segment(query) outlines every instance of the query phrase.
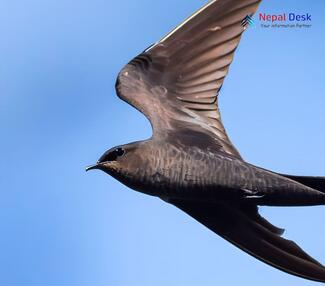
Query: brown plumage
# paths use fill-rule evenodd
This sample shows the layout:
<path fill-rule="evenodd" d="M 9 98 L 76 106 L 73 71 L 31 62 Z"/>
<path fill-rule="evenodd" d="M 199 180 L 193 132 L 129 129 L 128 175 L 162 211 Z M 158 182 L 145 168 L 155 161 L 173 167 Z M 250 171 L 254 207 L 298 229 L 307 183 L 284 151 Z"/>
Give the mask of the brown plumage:
<path fill-rule="evenodd" d="M 117 95 L 146 115 L 153 127 L 153 137 L 147 140 L 116 147 L 107 151 L 91 169 L 101 169 L 131 188 L 144 193 L 158 197 L 176 206 L 227 240 L 260 260 L 284 271 L 307 279 L 325 282 L 325 268 L 293 242 L 281 237 L 283 230 L 271 224 L 258 214 L 258 205 L 285 206 L 304 206 L 325 204 L 325 177 L 304 177 L 279 174 L 254 166 L 244 161 L 229 139 L 222 123 L 217 101 L 219 93 L 244 29 L 241 22 L 248 15 L 254 15 L 261 1 L 251 0 L 215 0 L 210 2 L 160 41 L 135 58 L 121 70 L 116 83 Z"/>

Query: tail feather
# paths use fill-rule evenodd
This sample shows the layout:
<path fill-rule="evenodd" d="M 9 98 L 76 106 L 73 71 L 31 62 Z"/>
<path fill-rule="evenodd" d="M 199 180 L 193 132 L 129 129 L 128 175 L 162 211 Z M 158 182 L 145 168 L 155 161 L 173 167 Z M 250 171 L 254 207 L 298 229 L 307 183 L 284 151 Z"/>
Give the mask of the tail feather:
<path fill-rule="evenodd" d="M 300 183 L 304 185 L 319 191 L 325 193 L 325 177 L 306 176 L 299 176 L 283 174 L 278 174 L 280 175 Z"/>

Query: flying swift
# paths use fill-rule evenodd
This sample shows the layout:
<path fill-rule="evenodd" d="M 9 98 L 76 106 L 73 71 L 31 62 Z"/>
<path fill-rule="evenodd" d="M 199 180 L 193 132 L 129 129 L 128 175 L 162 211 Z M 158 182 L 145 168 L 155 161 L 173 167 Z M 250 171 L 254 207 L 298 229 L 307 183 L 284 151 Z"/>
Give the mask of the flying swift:
<path fill-rule="evenodd" d="M 229 139 L 222 122 L 218 106 L 218 96 L 243 33 L 246 29 L 248 20 L 256 12 L 261 1 L 251 0 L 212 0 L 170 33 L 129 62 L 119 73 L 116 86 L 118 96 L 144 114 L 152 125 L 153 133 L 150 139 L 114 147 L 103 154 L 96 164 L 86 170 L 100 169 L 134 190 L 160 198 L 177 207 L 222 237 L 249 254 L 264 262 L 285 272 L 311 280 L 325 282 L 325 267 L 306 253 L 295 243 L 282 237 L 283 229 L 276 227 L 259 214 L 257 206 L 309 206 L 325 204 L 325 177 L 297 176 L 279 174 L 251 164 L 245 161 Z"/>

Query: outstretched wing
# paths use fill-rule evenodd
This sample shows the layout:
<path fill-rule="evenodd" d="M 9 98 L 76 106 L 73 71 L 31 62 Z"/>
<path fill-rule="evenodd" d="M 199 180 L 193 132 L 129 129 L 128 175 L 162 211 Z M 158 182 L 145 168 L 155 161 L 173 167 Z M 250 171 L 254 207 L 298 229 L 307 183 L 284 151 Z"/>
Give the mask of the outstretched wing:
<path fill-rule="evenodd" d="M 196 135 L 191 137 L 191 144 L 196 144 L 200 135 L 210 138 L 211 147 L 240 158 L 239 154 L 230 141 L 222 123 L 217 102 L 218 95 L 231 63 L 242 34 L 245 29 L 243 25 L 243 19 L 254 14 L 261 0 L 213 0 L 179 26 L 160 41 L 132 60 L 119 74 L 116 86 L 119 97 L 134 106 L 148 117 L 153 127 L 154 138 L 160 137 L 168 134 L 181 140 L 181 135 L 194 131 Z"/>
<path fill-rule="evenodd" d="M 244 251 L 264 262 L 288 273 L 314 281 L 325 282 L 325 267 L 306 253 L 294 242 L 281 237 L 282 230 L 274 226 L 258 214 L 257 206 L 251 205 L 233 206 L 223 203 L 217 204 L 206 202 L 198 202 L 175 200 L 168 201 L 176 206 L 219 235 Z"/>

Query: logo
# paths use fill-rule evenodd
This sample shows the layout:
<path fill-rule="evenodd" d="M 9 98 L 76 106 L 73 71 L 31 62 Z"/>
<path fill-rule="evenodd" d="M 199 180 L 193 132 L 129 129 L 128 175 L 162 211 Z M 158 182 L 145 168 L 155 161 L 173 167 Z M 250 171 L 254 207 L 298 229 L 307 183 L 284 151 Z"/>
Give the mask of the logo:
<path fill-rule="evenodd" d="M 258 18 L 261 27 L 264 28 L 308 28 L 312 27 L 312 15 L 309 13 L 298 14 L 293 12 L 289 13 L 284 12 L 284 13 L 277 14 L 259 13 Z"/>
<path fill-rule="evenodd" d="M 293 22 L 310 22 L 312 21 L 311 14 L 308 13 L 304 14 L 289 13 L 277 14 L 273 14 L 259 13 L 259 20 L 262 21 L 267 22 L 265 21 L 272 22 L 284 22 L 288 21 Z"/>
<path fill-rule="evenodd" d="M 244 29 L 246 29 L 250 26 L 254 25 L 254 20 L 252 19 L 252 15 L 246 15 L 244 19 L 242 20 L 241 25 L 242 25 Z"/>

